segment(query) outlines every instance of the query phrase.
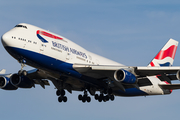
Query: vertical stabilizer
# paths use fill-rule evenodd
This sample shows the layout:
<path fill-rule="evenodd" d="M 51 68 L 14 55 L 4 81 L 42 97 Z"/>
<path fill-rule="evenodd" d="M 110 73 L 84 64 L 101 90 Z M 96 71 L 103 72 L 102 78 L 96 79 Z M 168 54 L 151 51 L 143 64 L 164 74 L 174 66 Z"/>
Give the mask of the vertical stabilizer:
<path fill-rule="evenodd" d="M 155 57 L 150 63 L 148 66 L 154 67 L 157 66 L 155 67 L 162 66 L 172 66 L 174 61 L 174 59 L 176 52 L 178 44 L 178 41 L 172 39 L 171 38 L 159 52 Z"/>

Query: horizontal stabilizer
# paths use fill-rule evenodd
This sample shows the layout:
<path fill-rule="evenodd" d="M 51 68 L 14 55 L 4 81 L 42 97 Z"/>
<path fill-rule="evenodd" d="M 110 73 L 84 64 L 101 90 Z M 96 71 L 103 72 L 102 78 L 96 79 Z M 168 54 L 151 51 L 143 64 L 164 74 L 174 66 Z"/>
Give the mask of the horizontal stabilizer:
<path fill-rule="evenodd" d="M 159 86 L 163 89 L 167 89 L 171 90 L 180 89 L 180 84 L 159 84 Z"/>

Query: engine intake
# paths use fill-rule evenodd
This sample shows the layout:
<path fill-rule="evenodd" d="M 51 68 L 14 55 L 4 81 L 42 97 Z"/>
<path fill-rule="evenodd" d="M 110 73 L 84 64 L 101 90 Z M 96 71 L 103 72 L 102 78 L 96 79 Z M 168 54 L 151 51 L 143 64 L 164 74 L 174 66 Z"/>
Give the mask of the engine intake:
<path fill-rule="evenodd" d="M 177 79 L 180 80 L 180 69 L 176 74 Z"/>
<path fill-rule="evenodd" d="M 18 74 L 13 74 L 11 77 L 10 81 L 12 85 L 22 88 L 32 88 L 30 87 L 34 86 L 34 82 L 25 76 L 21 75 L 23 76 L 19 76 Z"/>
<path fill-rule="evenodd" d="M 0 79 L 0 88 L 6 90 L 15 90 L 18 88 L 16 87 L 10 83 L 10 78 L 8 77 L 1 76 Z"/>
<path fill-rule="evenodd" d="M 7 82 L 6 78 L 4 77 L 0 77 L 0 88 L 4 88 L 6 86 Z"/>
<path fill-rule="evenodd" d="M 134 74 L 132 74 L 132 73 L 122 69 L 115 71 L 114 75 L 114 79 L 118 82 L 120 82 L 128 84 L 134 84 L 138 81 L 137 80 Z"/>

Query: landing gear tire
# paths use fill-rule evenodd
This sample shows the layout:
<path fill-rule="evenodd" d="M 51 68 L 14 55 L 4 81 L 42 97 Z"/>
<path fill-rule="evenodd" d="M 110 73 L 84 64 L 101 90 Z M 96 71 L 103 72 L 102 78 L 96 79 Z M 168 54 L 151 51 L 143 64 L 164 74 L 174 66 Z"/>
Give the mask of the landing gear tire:
<path fill-rule="evenodd" d="M 115 98 L 114 95 L 111 95 L 110 97 L 111 101 L 114 101 Z"/>
<path fill-rule="evenodd" d="M 83 96 L 82 98 L 82 102 L 85 103 L 86 101 L 86 100 Z"/>
<path fill-rule="evenodd" d="M 67 102 L 67 97 L 65 96 L 60 96 L 59 98 L 58 96 L 58 101 L 60 102 L 64 101 L 62 102 Z"/>
<path fill-rule="evenodd" d="M 95 94 L 94 98 L 95 96 L 95 100 L 98 100 L 99 97 L 98 94 Z"/>
<path fill-rule="evenodd" d="M 106 101 L 109 101 L 109 96 L 107 94 L 105 97 Z"/>
<path fill-rule="evenodd" d="M 100 102 L 102 102 L 102 98 L 99 97 L 98 100 Z"/>
<path fill-rule="evenodd" d="M 60 90 L 57 90 L 56 93 L 57 96 L 60 96 L 61 93 Z"/>
<path fill-rule="evenodd" d="M 106 102 L 106 98 L 104 96 L 103 101 Z"/>
<path fill-rule="evenodd" d="M 87 102 L 91 102 L 91 99 L 88 95 L 87 100 Z"/>
<path fill-rule="evenodd" d="M 82 100 L 83 96 L 80 94 L 78 97 L 79 100 Z"/>
<path fill-rule="evenodd" d="M 63 98 L 63 102 L 67 102 L 67 97 L 65 95 Z"/>
<path fill-rule="evenodd" d="M 62 97 L 60 97 L 62 96 L 58 97 L 58 101 L 61 102 L 62 102 Z"/>

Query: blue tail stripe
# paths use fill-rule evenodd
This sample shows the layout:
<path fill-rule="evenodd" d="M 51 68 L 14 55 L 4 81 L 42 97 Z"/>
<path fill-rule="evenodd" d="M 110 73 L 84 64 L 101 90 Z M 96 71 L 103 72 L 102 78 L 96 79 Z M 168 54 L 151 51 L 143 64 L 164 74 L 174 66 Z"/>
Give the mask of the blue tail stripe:
<path fill-rule="evenodd" d="M 167 62 L 163 64 L 158 64 L 161 66 L 171 66 L 170 62 Z"/>

